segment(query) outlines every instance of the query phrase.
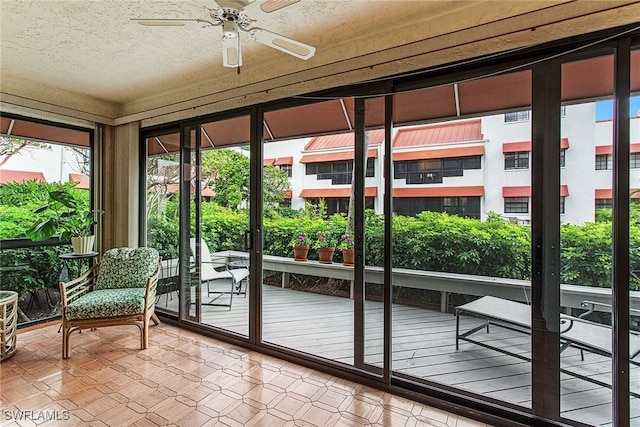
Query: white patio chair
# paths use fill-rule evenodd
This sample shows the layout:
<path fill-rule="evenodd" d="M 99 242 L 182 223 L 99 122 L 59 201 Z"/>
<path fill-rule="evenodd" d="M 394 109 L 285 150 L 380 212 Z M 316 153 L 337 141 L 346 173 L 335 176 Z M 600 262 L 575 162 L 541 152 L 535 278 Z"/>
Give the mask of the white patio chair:
<path fill-rule="evenodd" d="M 200 248 L 201 260 L 199 268 L 200 279 L 202 284 L 207 283 L 207 296 L 215 295 L 215 297 L 202 305 L 219 306 L 227 307 L 231 309 L 233 299 L 233 295 L 241 292 L 241 282 L 249 276 L 249 270 L 245 268 L 228 269 L 227 256 L 212 256 L 207 245 L 202 238 L 200 241 Z M 231 286 L 226 290 L 212 290 L 212 287 L 216 281 L 221 281 L 228 282 Z M 196 238 L 191 238 L 190 243 L 191 252 L 194 256 L 196 252 Z M 229 295 L 228 302 L 217 302 L 223 295 Z"/>

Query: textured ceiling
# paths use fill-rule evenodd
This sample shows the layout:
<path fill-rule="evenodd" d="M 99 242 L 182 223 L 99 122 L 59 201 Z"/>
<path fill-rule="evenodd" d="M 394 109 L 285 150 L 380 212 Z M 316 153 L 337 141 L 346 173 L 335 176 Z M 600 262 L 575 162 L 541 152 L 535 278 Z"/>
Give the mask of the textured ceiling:
<path fill-rule="evenodd" d="M 0 80 L 3 105 L 36 103 L 35 107 L 50 110 L 62 107 L 69 116 L 75 111 L 89 113 L 88 119 L 117 124 L 139 120 L 170 120 L 196 113 L 195 108 L 212 106 L 198 113 L 217 111 L 444 63 L 637 21 L 640 11 L 638 1 L 606 0 L 513 1 L 411 0 L 305 0 L 268 15 L 258 10 L 250 16 L 258 26 L 317 47 L 314 58 L 304 61 L 252 41 L 242 34 L 242 73 L 222 66 L 221 27 L 194 28 L 152 27 L 138 25 L 131 18 L 191 18 L 208 19 L 208 12 L 200 0 L 0 0 Z"/>
<path fill-rule="evenodd" d="M 78 1 L 27 1 L 1 0 L 2 74 L 89 95 L 102 100 L 125 103 L 199 81 L 217 78 L 240 82 L 243 74 L 251 75 L 271 64 L 279 72 L 292 72 L 307 66 L 330 60 L 332 47 L 362 34 L 375 22 L 379 30 L 404 20 L 409 12 L 421 14 L 438 7 L 442 1 L 387 2 L 366 0 L 348 1 L 304 1 L 270 14 L 258 10 L 250 17 L 257 20 L 256 25 L 318 47 L 317 55 L 305 64 L 300 60 L 249 40 L 245 33 L 241 34 L 244 65 L 238 77 L 235 69 L 223 68 L 221 48 L 222 28 L 149 27 L 140 25 L 129 18 L 189 18 L 210 19 L 202 2 L 195 0 L 167 1 L 124 1 L 120 0 Z"/>

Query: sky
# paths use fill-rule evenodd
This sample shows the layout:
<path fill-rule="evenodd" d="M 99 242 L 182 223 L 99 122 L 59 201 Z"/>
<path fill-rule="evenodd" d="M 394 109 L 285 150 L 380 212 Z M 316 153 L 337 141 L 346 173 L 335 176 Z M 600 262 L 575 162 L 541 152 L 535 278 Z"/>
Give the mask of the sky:
<path fill-rule="evenodd" d="M 604 120 L 608 120 L 612 119 L 613 115 L 613 100 L 608 100 L 604 101 L 600 101 L 596 102 L 596 121 Z M 631 97 L 630 115 L 631 117 L 640 116 L 640 96 Z"/>

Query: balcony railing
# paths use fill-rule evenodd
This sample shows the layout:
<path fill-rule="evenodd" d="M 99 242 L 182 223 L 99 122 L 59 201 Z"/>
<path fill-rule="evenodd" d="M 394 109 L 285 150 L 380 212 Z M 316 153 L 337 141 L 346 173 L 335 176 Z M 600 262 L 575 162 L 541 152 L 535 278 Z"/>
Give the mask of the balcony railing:
<path fill-rule="evenodd" d="M 18 326 L 22 327 L 60 317 L 60 303 L 58 285 L 59 280 L 66 280 L 79 274 L 77 270 L 83 268 L 75 263 L 69 265 L 63 260 L 58 257 L 62 254 L 73 252 L 69 244 L 56 238 L 40 242 L 34 242 L 28 239 L 9 239 L 0 241 L 0 289 L 16 291 L 19 295 L 18 314 Z"/>

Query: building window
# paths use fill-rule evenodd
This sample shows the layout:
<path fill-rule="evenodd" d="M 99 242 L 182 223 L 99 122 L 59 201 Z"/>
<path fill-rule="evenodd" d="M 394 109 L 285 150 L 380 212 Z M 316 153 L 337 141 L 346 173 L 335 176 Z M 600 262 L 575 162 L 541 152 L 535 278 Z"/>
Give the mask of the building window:
<path fill-rule="evenodd" d="M 595 209 L 612 209 L 612 199 L 595 199 Z"/>
<path fill-rule="evenodd" d="M 525 152 L 521 152 L 505 153 L 505 170 L 514 169 L 529 169 L 529 151 Z"/>
<path fill-rule="evenodd" d="M 530 120 L 530 111 L 526 110 L 528 111 L 509 112 L 504 114 L 504 122 L 507 123 L 519 122 L 528 121 Z"/>
<path fill-rule="evenodd" d="M 566 197 L 561 197 L 560 200 L 560 214 L 565 214 L 565 203 Z"/>
<path fill-rule="evenodd" d="M 630 168 L 635 169 L 636 169 L 640 168 L 640 153 L 632 153 L 630 156 Z"/>
<path fill-rule="evenodd" d="M 566 149 L 561 149 L 560 154 L 560 167 L 565 167 L 566 157 Z"/>
<path fill-rule="evenodd" d="M 347 160 L 345 161 L 315 163 L 307 163 L 305 173 L 307 175 L 317 175 L 317 179 L 320 180 L 331 179 L 332 185 L 351 184 L 353 171 L 353 160 Z M 368 158 L 366 166 L 366 177 L 375 177 L 375 158 Z"/>
<path fill-rule="evenodd" d="M 481 169 L 481 156 L 466 156 L 464 157 L 456 157 L 441 159 L 437 159 L 405 161 L 394 162 L 394 179 L 405 179 L 406 184 L 421 184 L 442 183 L 442 177 L 456 177 L 463 176 L 464 170 Z"/>
<path fill-rule="evenodd" d="M 566 105 L 565 107 L 564 105 L 560 107 L 560 115 L 561 117 L 565 117 L 566 115 Z"/>
<path fill-rule="evenodd" d="M 287 177 L 291 178 L 292 176 L 292 165 L 280 165 L 279 168 L 287 173 Z"/>
<path fill-rule="evenodd" d="M 600 155 L 596 155 L 595 164 L 595 169 L 598 170 L 611 170 L 612 168 L 612 155 L 610 154 L 602 154 Z"/>
<path fill-rule="evenodd" d="M 504 213 L 518 213 L 529 214 L 529 197 L 506 197 L 504 200 Z"/>
<path fill-rule="evenodd" d="M 413 216 L 425 211 L 438 212 L 445 212 L 449 214 L 467 217 L 471 218 L 480 219 L 480 197 L 411 197 L 407 198 L 394 198 L 393 202 L 395 213 L 400 215 Z"/>
<path fill-rule="evenodd" d="M 349 198 L 335 197 L 324 198 L 326 209 L 327 215 L 331 216 L 337 213 L 342 213 L 347 214 L 349 206 Z M 374 209 L 374 197 L 365 197 L 365 209 Z M 305 200 L 314 206 L 318 206 L 320 198 L 308 198 Z"/>

